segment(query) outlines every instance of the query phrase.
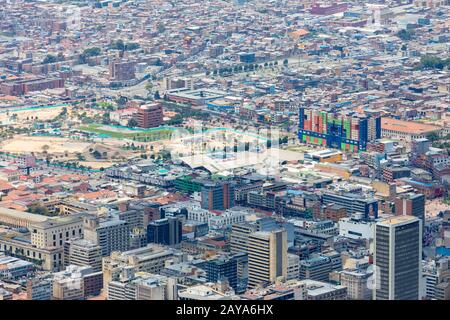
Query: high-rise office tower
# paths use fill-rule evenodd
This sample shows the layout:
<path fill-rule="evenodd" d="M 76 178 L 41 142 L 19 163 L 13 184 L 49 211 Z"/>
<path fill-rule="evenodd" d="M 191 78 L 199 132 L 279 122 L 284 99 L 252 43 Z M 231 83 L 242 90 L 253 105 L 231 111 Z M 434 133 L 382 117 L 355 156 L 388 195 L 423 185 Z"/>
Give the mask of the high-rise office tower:
<path fill-rule="evenodd" d="M 147 239 L 148 243 L 155 243 L 169 245 L 174 245 L 180 243 L 182 239 L 182 224 L 181 220 L 177 217 L 169 217 L 157 220 L 150 222 L 147 228 Z"/>
<path fill-rule="evenodd" d="M 236 223 L 232 225 L 232 230 L 230 234 L 230 252 L 233 254 L 247 252 L 247 247 L 249 235 L 254 232 L 259 231 L 267 231 L 276 230 L 280 228 L 275 219 L 268 217 L 264 217 L 252 222 L 244 222 Z"/>
<path fill-rule="evenodd" d="M 248 242 L 248 270 L 249 276 L 248 281 L 248 285 L 251 289 L 257 286 L 275 282 L 278 277 L 287 277 L 287 232 L 281 228 L 280 230 L 270 231 L 261 231 L 250 234 Z"/>
<path fill-rule="evenodd" d="M 130 241 L 130 231 L 127 222 L 119 219 L 105 219 L 94 216 L 88 216 L 84 218 L 84 239 L 101 246 L 102 257 L 110 255 L 114 251 L 125 251 L 129 249 Z"/>
<path fill-rule="evenodd" d="M 375 230 L 374 253 L 374 274 L 375 284 L 373 294 L 374 300 L 415 300 L 419 299 L 419 285 L 421 273 L 422 245 L 421 220 L 413 216 L 397 216 L 377 222 Z"/>
<path fill-rule="evenodd" d="M 238 270 L 238 260 L 233 257 L 219 257 L 219 258 L 208 260 L 205 265 L 205 269 L 208 282 L 216 282 L 226 279 L 231 287 L 236 290 L 238 282 L 237 276 Z"/>
<path fill-rule="evenodd" d="M 214 210 L 223 210 L 228 209 L 234 206 L 234 197 L 235 199 L 234 190 L 234 184 L 231 182 L 224 181 L 226 182 L 208 182 L 203 185 L 201 192 L 201 206 L 203 209 Z"/>
<path fill-rule="evenodd" d="M 159 219 L 149 223 L 147 227 L 147 242 L 150 243 L 166 244 L 168 242 L 169 226 L 168 219 Z"/>
<path fill-rule="evenodd" d="M 177 244 L 181 242 L 182 240 L 182 220 L 178 217 L 167 217 L 169 224 L 169 239 L 168 244 L 171 245 Z"/>
<path fill-rule="evenodd" d="M 241 252 L 247 252 L 249 235 L 254 232 L 258 231 L 257 225 L 246 222 L 238 223 L 232 225 L 232 230 L 230 236 L 230 253 L 235 254 Z"/>

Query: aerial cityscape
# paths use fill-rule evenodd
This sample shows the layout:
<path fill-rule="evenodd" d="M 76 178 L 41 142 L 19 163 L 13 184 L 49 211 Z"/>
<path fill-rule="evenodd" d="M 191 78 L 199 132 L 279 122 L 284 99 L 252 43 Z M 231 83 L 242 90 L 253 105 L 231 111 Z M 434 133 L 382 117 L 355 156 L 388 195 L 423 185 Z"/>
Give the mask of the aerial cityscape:
<path fill-rule="evenodd" d="M 0 0 L 0 300 L 161 300 L 186 301 L 367 300 L 450 300 L 450 0 L 114 0 Z"/>

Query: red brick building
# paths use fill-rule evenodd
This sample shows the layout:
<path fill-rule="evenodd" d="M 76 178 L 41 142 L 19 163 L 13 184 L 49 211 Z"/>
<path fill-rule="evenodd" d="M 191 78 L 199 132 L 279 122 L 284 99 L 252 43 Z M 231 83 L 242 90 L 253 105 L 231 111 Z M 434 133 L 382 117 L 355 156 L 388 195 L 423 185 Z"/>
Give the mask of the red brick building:
<path fill-rule="evenodd" d="M 0 93 L 8 95 L 17 96 L 25 94 L 36 91 L 42 91 L 47 89 L 64 88 L 64 79 L 58 78 L 35 78 L 33 79 L 25 79 L 17 80 L 9 82 L 5 82 L 0 85 Z"/>
<path fill-rule="evenodd" d="M 157 127 L 163 124 L 163 109 L 161 104 L 157 103 L 152 103 L 154 104 L 149 104 L 141 106 L 136 114 L 136 120 L 139 127 L 144 128 L 148 128 Z"/>

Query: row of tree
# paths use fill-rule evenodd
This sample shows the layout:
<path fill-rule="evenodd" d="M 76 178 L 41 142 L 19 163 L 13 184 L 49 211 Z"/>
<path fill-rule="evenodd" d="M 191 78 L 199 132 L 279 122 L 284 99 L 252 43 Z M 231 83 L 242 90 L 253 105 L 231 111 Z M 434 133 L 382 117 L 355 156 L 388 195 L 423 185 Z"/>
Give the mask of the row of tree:
<path fill-rule="evenodd" d="M 125 43 L 123 40 L 119 39 L 119 40 L 111 42 L 109 48 L 112 49 L 123 51 L 130 51 L 135 50 L 140 48 L 140 45 L 137 43 L 133 42 Z"/>
<path fill-rule="evenodd" d="M 87 63 L 87 59 L 90 57 L 99 56 L 101 53 L 101 49 L 98 47 L 92 47 L 94 48 L 89 48 L 84 50 L 83 52 L 79 57 L 79 62 L 80 64 L 84 64 Z"/>
<path fill-rule="evenodd" d="M 421 59 L 419 68 L 423 70 L 430 69 L 434 69 L 443 70 L 445 67 L 450 68 L 450 58 L 444 59 L 431 55 L 424 55 L 420 57 L 422 58 Z"/>
<path fill-rule="evenodd" d="M 44 64 L 48 64 L 55 63 L 60 61 L 64 61 L 64 55 L 61 53 L 60 53 L 56 56 L 52 54 L 47 54 L 47 56 L 43 59 L 42 63 Z"/>
<path fill-rule="evenodd" d="M 215 76 L 220 75 L 236 73 L 252 71 L 261 70 L 268 67 L 271 68 L 275 66 L 278 66 L 278 61 L 274 61 L 276 62 L 266 62 L 263 64 L 252 64 L 236 65 L 233 67 L 227 67 L 216 69 L 215 68 L 212 72 L 208 70 L 206 73 L 207 76 L 211 74 Z M 283 65 L 287 66 L 288 65 L 288 61 L 286 58 L 283 62 Z"/>

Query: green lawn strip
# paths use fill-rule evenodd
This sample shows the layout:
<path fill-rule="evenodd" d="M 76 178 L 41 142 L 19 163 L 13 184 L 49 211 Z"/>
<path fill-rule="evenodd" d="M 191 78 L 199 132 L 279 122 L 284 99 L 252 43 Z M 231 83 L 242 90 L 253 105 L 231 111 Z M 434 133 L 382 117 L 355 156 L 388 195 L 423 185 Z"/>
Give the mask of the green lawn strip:
<path fill-rule="evenodd" d="M 121 132 L 112 131 L 112 130 L 101 129 L 102 125 L 96 124 L 91 124 L 89 125 L 82 126 L 78 129 L 84 131 L 93 133 L 105 135 L 109 137 L 120 139 L 130 139 L 143 142 L 161 140 L 170 138 L 172 131 L 168 129 L 164 129 L 149 131 L 150 132 L 140 131 L 127 133 Z"/>

